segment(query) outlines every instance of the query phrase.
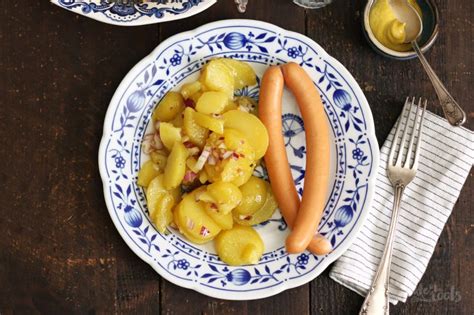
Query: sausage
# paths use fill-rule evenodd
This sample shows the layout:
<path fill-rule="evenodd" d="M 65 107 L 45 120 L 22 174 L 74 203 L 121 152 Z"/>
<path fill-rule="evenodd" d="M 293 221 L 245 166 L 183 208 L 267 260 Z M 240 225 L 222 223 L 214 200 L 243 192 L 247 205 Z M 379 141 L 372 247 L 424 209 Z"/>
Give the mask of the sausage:
<path fill-rule="evenodd" d="M 271 187 L 282 214 L 290 228 L 292 226 L 296 212 L 299 207 L 300 201 L 294 185 L 293 179 L 285 149 L 285 145 L 282 130 L 282 123 L 281 119 L 282 113 L 282 97 L 284 81 L 282 72 L 279 67 L 271 66 L 265 73 L 262 79 L 259 98 L 258 114 L 260 119 L 266 127 L 269 134 L 269 145 L 264 157 L 265 163 L 270 180 Z"/>
<path fill-rule="evenodd" d="M 331 244 L 327 238 L 322 235 L 318 233 L 311 239 L 311 241 L 307 249 L 311 252 L 316 255 L 324 255 L 330 253 L 333 249 Z"/>
<path fill-rule="evenodd" d="M 259 117 L 266 127 L 268 131 L 270 139 L 268 148 L 264 158 L 266 166 L 270 179 L 270 183 L 281 212 L 289 227 L 292 228 L 300 205 L 300 201 L 295 187 L 289 164 L 282 132 L 282 124 L 281 120 L 282 110 L 282 97 L 284 81 L 283 75 L 279 67 L 273 66 L 268 68 L 263 77 L 261 83 L 258 111 Z M 331 251 L 331 245 L 324 237 L 317 235 L 309 244 L 308 250 L 317 255 L 322 255 Z"/>
<path fill-rule="evenodd" d="M 282 66 L 282 71 L 286 85 L 293 93 L 297 101 L 304 122 L 306 139 L 306 169 L 303 196 L 297 215 L 293 223 L 293 228 L 286 241 L 286 248 L 289 253 L 299 253 L 305 250 L 310 243 L 316 231 L 322 216 L 324 210 L 328 185 L 330 157 L 329 126 L 322 102 L 319 94 L 313 82 L 306 72 L 296 63 L 289 63 Z"/>

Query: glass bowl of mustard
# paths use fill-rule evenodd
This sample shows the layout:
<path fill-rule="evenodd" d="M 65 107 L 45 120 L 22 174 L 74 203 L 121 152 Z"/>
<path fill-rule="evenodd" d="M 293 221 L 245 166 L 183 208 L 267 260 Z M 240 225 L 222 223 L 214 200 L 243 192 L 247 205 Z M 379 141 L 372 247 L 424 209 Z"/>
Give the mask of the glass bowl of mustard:
<path fill-rule="evenodd" d="M 382 55 L 393 59 L 404 60 L 416 58 L 417 56 L 410 43 L 405 43 L 405 25 L 397 19 L 397 15 L 390 4 L 390 0 L 368 0 L 364 10 L 363 21 L 363 26 L 364 34 L 372 48 L 377 52 Z M 425 52 L 431 48 L 437 38 L 439 30 L 439 13 L 435 3 L 431 0 L 407 0 L 415 8 L 422 19 L 423 27 L 423 31 L 418 39 L 418 43 L 422 51 Z"/>

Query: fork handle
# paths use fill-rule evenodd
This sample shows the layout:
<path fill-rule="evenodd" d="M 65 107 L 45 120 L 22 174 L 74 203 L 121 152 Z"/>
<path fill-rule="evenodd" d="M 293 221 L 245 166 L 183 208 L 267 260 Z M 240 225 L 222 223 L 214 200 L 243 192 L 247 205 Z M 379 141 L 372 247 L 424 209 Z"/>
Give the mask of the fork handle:
<path fill-rule="evenodd" d="M 460 106 L 454 99 L 443 84 L 430 65 L 424 56 L 417 42 L 413 40 L 412 45 L 419 58 L 419 59 L 430 79 L 435 90 L 446 118 L 451 125 L 455 126 L 459 126 L 463 125 L 466 120 L 466 115 Z"/>
<path fill-rule="evenodd" d="M 376 315 L 389 314 L 389 293 L 390 271 L 391 259 L 394 239 L 400 206 L 402 195 L 404 190 L 404 186 L 398 183 L 394 188 L 394 201 L 391 221 L 385 246 L 382 257 L 373 282 L 365 299 L 360 312 L 359 315 Z"/>

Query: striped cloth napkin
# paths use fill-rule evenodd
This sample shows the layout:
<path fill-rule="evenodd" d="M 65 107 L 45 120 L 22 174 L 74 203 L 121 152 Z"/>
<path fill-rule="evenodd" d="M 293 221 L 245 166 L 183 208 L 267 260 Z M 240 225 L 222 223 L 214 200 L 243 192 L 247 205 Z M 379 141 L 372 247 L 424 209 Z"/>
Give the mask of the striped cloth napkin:
<path fill-rule="evenodd" d="M 426 111 L 418 171 L 415 178 L 406 188 L 403 196 L 392 257 L 390 286 L 391 302 L 395 304 L 400 301 L 405 302 L 411 296 L 424 273 L 435 248 L 437 241 L 452 210 L 474 162 L 474 133 L 464 128 L 453 128 L 445 119 Z M 394 127 L 381 149 L 379 170 L 375 188 L 375 196 L 365 224 L 352 245 L 335 263 L 330 273 L 332 279 L 363 296 L 367 294 L 380 261 L 388 232 L 393 202 L 393 189 L 386 174 L 387 159 L 395 131 Z M 406 118 L 407 109 L 402 115 Z"/>

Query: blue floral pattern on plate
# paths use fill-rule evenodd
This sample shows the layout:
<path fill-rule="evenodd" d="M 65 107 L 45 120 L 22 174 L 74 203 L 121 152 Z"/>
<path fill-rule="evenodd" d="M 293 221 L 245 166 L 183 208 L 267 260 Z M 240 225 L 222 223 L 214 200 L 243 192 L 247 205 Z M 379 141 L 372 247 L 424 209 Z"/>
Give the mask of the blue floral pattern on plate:
<path fill-rule="evenodd" d="M 243 20 L 228 20 L 205 25 L 194 31 L 180 34 L 168 39 L 130 71 L 117 90 L 111 102 L 104 124 L 104 133 L 99 154 L 99 162 L 107 206 L 117 229 L 132 250 L 168 280 L 181 286 L 194 289 L 204 294 L 225 299 L 255 299 L 269 296 L 312 280 L 347 249 L 363 223 L 372 195 L 379 153 L 370 109 L 361 90 L 347 70 L 309 38 L 262 22 Z M 220 261 L 211 244 L 199 246 L 188 242 L 177 231 L 171 230 L 167 235 L 158 233 L 148 219 L 144 192 L 135 182 L 140 165 L 148 158 L 141 151 L 141 142 L 150 125 L 151 114 L 159 100 L 169 91 L 185 82 L 196 79 L 201 68 L 208 60 L 216 57 L 236 58 L 251 63 L 260 78 L 268 65 L 292 61 L 300 63 L 318 85 L 331 129 L 332 145 L 331 154 L 332 158 L 330 192 L 319 230 L 329 238 L 335 249 L 330 255 L 316 256 L 307 252 L 299 255 L 288 255 L 284 249 L 284 240 L 289 230 L 278 210 L 270 220 L 255 227 L 266 243 L 266 251 L 258 265 L 231 267 Z M 306 149 L 305 145 L 304 124 L 292 95 L 285 90 L 282 123 L 286 147 L 297 190 L 302 195 L 304 184 Z M 258 99 L 258 85 L 237 91 L 236 95 L 248 95 Z M 255 175 L 267 178 L 265 167 L 255 169 Z"/>
<path fill-rule="evenodd" d="M 55 4 L 63 8 L 100 21 L 104 23 L 127 26 L 136 26 L 168 21 L 189 17 L 202 11 L 214 4 L 217 0 L 152 0 L 145 3 L 141 3 L 132 5 L 126 5 L 116 2 L 104 0 L 50 0 Z"/>

